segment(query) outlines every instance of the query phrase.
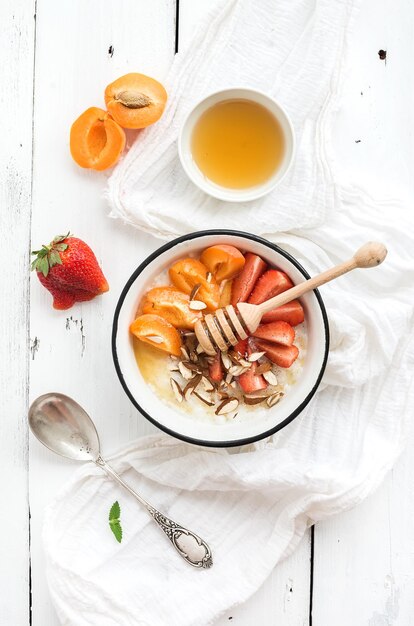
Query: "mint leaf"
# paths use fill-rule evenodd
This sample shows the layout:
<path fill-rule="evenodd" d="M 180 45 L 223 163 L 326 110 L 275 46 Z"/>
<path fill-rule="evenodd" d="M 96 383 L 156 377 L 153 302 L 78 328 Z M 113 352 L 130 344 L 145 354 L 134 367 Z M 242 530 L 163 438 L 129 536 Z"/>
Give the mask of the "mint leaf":
<path fill-rule="evenodd" d="M 109 516 L 109 520 L 119 520 L 120 518 L 120 506 L 117 500 L 112 506 L 110 510 Z"/>
<path fill-rule="evenodd" d="M 111 520 L 110 523 L 110 527 L 117 541 L 120 543 L 122 542 L 122 537 L 123 533 L 122 532 L 122 528 L 120 522 L 118 521 Z"/>
<path fill-rule="evenodd" d="M 120 521 L 120 506 L 117 500 L 112 506 L 109 513 L 109 524 L 110 528 L 116 539 L 120 544 L 122 540 L 122 529 Z"/>

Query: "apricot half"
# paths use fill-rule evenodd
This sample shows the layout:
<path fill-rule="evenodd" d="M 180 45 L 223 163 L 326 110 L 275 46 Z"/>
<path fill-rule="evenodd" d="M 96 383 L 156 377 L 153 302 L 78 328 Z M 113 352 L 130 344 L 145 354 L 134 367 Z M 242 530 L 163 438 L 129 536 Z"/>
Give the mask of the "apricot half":
<path fill-rule="evenodd" d="M 217 309 L 219 305 L 220 295 L 219 286 L 211 274 L 209 282 L 208 277 L 208 271 L 205 265 L 199 261 L 193 258 L 186 258 L 178 261 L 171 266 L 169 270 L 169 275 L 171 280 L 176 287 L 185 293 L 190 294 L 198 286 L 194 299 L 199 300 L 205 303 L 208 309 L 213 310 Z"/>
<path fill-rule="evenodd" d="M 146 293 L 142 301 L 141 306 L 142 313 L 147 314 L 153 313 L 162 317 L 175 327 L 182 329 L 193 329 L 196 321 L 202 317 L 201 312 L 190 309 L 189 302 L 189 296 L 170 286 L 154 287 Z"/>
<path fill-rule="evenodd" d="M 79 116 L 72 125 L 70 133 L 70 148 L 71 154 L 76 163 L 84 168 L 89 168 L 97 170 L 104 170 L 114 165 L 118 160 L 125 146 L 125 132 L 109 115 L 105 110 L 95 107 L 90 107 Z"/>
<path fill-rule="evenodd" d="M 130 332 L 138 339 L 156 348 L 173 355 L 180 356 L 181 340 L 179 332 L 167 320 L 157 315 L 145 314 L 137 317 L 130 326 Z"/>
<path fill-rule="evenodd" d="M 125 128 L 134 129 L 144 128 L 156 122 L 161 116 L 164 110 L 167 99 L 167 93 L 163 86 L 156 80 L 143 74 L 137 73 L 129 73 L 117 79 L 106 87 L 105 94 L 105 102 L 108 110 L 116 122 Z"/>
<path fill-rule="evenodd" d="M 245 259 L 242 253 L 236 248 L 233 246 L 224 244 L 212 246 L 204 250 L 200 258 L 201 262 L 211 271 L 218 282 L 227 279 L 233 278 L 241 272 L 245 263 Z"/>

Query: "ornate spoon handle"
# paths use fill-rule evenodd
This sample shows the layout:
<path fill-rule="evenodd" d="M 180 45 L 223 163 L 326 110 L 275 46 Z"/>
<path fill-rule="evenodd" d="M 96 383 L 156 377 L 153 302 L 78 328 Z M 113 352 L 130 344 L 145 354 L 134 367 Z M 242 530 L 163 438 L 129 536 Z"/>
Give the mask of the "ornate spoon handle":
<path fill-rule="evenodd" d="M 157 510 L 129 486 L 106 462 L 100 455 L 94 462 L 111 478 L 117 482 L 140 502 L 147 510 L 153 519 L 168 538 L 176 550 L 185 561 L 194 567 L 207 569 L 213 565 L 212 554 L 210 548 L 206 542 L 193 532 L 170 519 Z"/>

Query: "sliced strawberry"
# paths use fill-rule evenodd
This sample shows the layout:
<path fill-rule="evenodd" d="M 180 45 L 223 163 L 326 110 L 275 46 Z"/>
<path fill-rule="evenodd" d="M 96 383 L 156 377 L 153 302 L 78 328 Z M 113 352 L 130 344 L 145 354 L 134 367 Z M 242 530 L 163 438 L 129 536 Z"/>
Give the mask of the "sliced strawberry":
<path fill-rule="evenodd" d="M 299 301 L 300 300 L 294 300 L 286 304 L 276 308 L 265 314 L 262 318 L 262 322 L 266 323 L 278 321 L 284 321 L 288 323 L 292 326 L 295 326 L 303 322 L 305 317 L 303 308 Z"/>
<path fill-rule="evenodd" d="M 295 332 L 292 326 L 286 322 L 282 321 L 278 321 L 260 325 L 253 334 L 253 336 L 268 341 L 288 346 L 292 345 L 295 338 Z"/>
<path fill-rule="evenodd" d="M 261 390 L 266 389 L 268 385 L 267 381 L 264 378 L 261 374 L 257 375 L 256 370 L 258 366 L 256 362 L 254 362 L 249 369 L 238 377 L 238 382 L 245 394 L 246 393 L 250 393 Z"/>
<path fill-rule="evenodd" d="M 255 342 L 258 349 L 265 352 L 266 356 L 273 362 L 280 367 L 285 368 L 289 368 L 298 357 L 299 351 L 295 345 L 287 346 L 271 343 L 262 340 L 258 340 Z"/>
<path fill-rule="evenodd" d="M 250 296 L 248 302 L 254 304 L 259 304 L 285 291 L 293 286 L 293 284 L 289 277 L 283 272 L 274 269 L 267 271 L 260 277 L 255 286 L 253 291 Z"/>
<path fill-rule="evenodd" d="M 247 353 L 248 347 L 248 338 L 241 340 L 234 346 L 234 350 L 244 357 Z"/>
<path fill-rule="evenodd" d="M 220 351 L 215 356 L 213 362 L 209 366 L 209 377 L 211 381 L 215 382 L 219 382 L 223 380 L 224 375 Z"/>
<path fill-rule="evenodd" d="M 254 287 L 257 280 L 261 274 L 265 271 L 267 266 L 261 257 L 251 253 L 247 253 L 245 256 L 245 263 L 242 271 L 233 281 L 231 300 L 231 303 L 234 307 L 238 302 L 246 302 Z"/>

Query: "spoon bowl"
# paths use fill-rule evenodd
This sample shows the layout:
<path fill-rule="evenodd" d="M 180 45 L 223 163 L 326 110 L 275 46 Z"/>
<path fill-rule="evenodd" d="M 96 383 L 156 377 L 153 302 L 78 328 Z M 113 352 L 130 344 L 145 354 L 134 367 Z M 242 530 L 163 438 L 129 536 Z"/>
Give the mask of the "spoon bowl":
<path fill-rule="evenodd" d="M 100 455 L 100 442 L 95 426 L 88 414 L 76 401 L 66 395 L 58 393 L 48 393 L 37 398 L 32 404 L 29 410 L 29 423 L 33 433 L 39 441 L 52 451 L 64 457 L 78 461 L 96 461 Z"/>

